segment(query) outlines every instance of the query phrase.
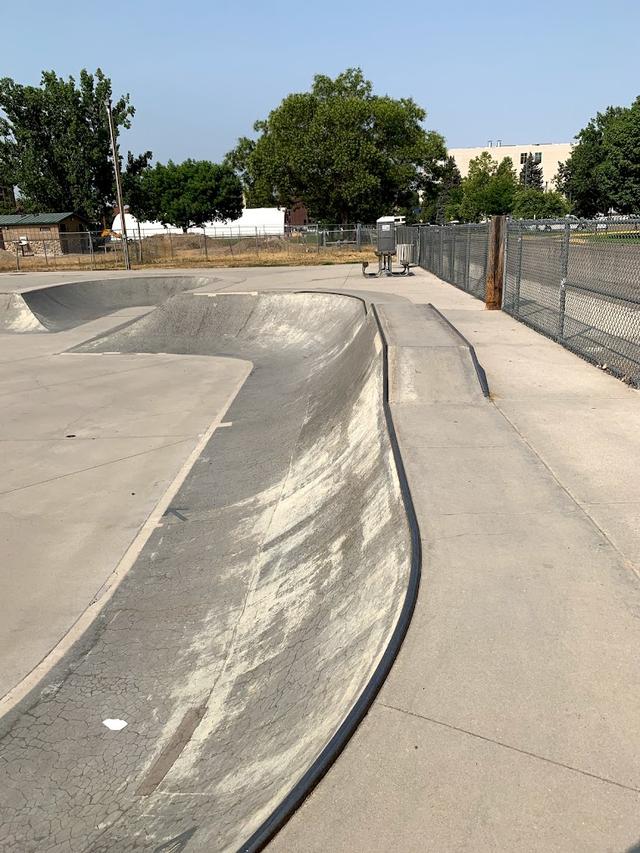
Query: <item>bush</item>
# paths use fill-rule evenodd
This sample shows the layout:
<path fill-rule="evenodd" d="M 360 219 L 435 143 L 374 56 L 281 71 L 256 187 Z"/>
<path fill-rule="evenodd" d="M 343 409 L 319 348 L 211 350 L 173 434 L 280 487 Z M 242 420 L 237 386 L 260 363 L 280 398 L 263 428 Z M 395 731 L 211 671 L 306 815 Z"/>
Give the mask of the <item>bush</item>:
<path fill-rule="evenodd" d="M 513 217 L 523 219 L 530 219 L 561 218 L 568 214 L 571 208 L 569 203 L 563 195 L 554 191 L 546 192 L 533 188 L 521 188 L 516 194 Z"/>

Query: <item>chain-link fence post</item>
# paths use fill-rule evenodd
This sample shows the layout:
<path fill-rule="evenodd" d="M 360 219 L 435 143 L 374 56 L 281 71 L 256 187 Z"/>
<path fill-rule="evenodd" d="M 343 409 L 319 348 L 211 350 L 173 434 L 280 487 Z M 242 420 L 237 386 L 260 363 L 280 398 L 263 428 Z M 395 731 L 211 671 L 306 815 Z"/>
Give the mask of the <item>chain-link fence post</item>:
<path fill-rule="evenodd" d="M 172 260 L 174 256 L 173 247 L 172 234 L 170 230 L 169 230 L 168 234 L 169 238 L 170 256 Z"/>
<path fill-rule="evenodd" d="M 456 254 L 457 232 L 457 227 L 452 225 L 451 230 L 451 238 L 450 265 L 450 278 L 453 283 L 457 282 L 456 281 L 455 277 L 456 271 Z"/>
<path fill-rule="evenodd" d="M 18 253 L 19 245 L 17 241 L 15 242 L 16 260 L 16 271 L 19 272 L 20 270 L 19 251 Z"/>
<path fill-rule="evenodd" d="M 471 225 L 469 222 L 466 227 L 465 255 L 464 276 L 463 286 L 465 291 L 469 292 L 470 274 L 470 251 L 471 229 Z"/>
<path fill-rule="evenodd" d="M 439 253 L 438 274 L 441 279 L 443 275 L 444 265 L 444 230 L 442 226 L 439 226 L 439 232 L 440 240 Z"/>
<path fill-rule="evenodd" d="M 45 260 L 45 265 L 48 270 L 49 266 L 48 263 L 47 248 L 47 239 L 43 240 L 43 248 Z"/>
<path fill-rule="evenodd" d="M 514 316 L 518 317 L 520 312 L 520 299 L 522 272 L 523 252 L 523 227 L 520 221 L 518 225 L 517 244 L 518 248 L 517 253 L 517 260 L 514 293 L 514 304 L 513 306 Z"/>
<path fill-rule="evenodd" d="M 570 222 L 566 221 L 564 227 L 560 264 L 560 279 L 558 325 L 558 337 L 561 342 L 564 338 L 565 326 L 566 296 L 566 288 L 568 269 L 570 236 L 571 230 Z"/>

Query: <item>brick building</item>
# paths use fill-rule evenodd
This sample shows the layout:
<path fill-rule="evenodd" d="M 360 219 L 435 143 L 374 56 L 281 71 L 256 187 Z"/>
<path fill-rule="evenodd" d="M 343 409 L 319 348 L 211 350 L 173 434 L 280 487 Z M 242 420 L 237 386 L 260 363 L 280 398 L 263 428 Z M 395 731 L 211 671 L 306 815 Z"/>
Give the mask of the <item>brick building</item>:
<path fill-rule="evenodd" d="M 292 207 L 288 208 L 285 213 L 285 224 L 292 228 L 306 226 L 310 223 L 310 218 L 307 209 L 303 202 L 299 201 L 293 204 Z"/>

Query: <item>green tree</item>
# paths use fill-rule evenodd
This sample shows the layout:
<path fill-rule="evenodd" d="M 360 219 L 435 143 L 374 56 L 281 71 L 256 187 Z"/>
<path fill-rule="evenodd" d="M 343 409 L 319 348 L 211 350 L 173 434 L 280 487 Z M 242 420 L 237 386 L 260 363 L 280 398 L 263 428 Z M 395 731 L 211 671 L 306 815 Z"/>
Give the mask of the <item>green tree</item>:
<path fill-rule="evenodd" d="M 624 214 L 640 212 L 640 96 L 628 107 L 608 107 L 603 113 L 599 113 L 576 135 L 577 143 L 566 163 L 562 164 L 555 181 L 557 189 L 569 197 L 577 215 L 587 217 L 613 209 Z"/>
<path fill-rule="evenodd" d="M 460 219 L 460 207 L 463 197 L 462 180 L 460 172 L 452 156 L 447 156 L 445 160 L 435 166 L 433 170 L 434 179 L 431 185 L 425 189 L 422 198 L 421 221 L 442 224 L 448 221 Z"/>
<path fill-rule="evenodd" d="M 539 190 L 543 190 L 544 186 L 543 172 L 541 164 L 535 162 L 533 155 L 529 152 L 523 165 L 520 171 L 519 179 L 522 186 Z"/>
<path fill-rule="evenodd" d="M 468 176 L 462 181 L 463 197 L 460 206 L 460 216 L 467 221 L 473 222 L 492 215 L 509 214 L 513 209 L 518 188 L 518 182 L 511 158 L 506 157 L 499 164 L 488 152 L 484 152 L 470 161 Z"/>
<path fill-rule="evenodd" d="M 108 220 L 115 197 L 115 192 L 105 100 L 112 97 L 111 81 L 98 68 L 94 75 L 82 69 L 78 82 L 72 76 L 65 80 L 52 71 L 43 72 L 40 86 L 24 86 L 9 78 L 0 79 L 0 108 L 5 116 L 0 119 L 0 168 L 20 190 L 21 202 L 27 211 L 56 211 L 73 210 L 82 214 L 94 223 Z M 115 128 L 129 128 L 135 111 L 127 94 L 112 103 Z"/>
<path fill-rule="evenodd" d="M 434 182 L 438 163 L 446 157 L 445 141 L 439 134 L 425 130 L 422 124 L 427 114 L 413 100 L 374 95 L 371 82 L 365 79 L 360 69 L 350 68 L 333 79 L 324 75 L 316 75 L 310 92 L 291 94 L 264 120 L 255 123 L 256 140 L 242 138 L 226 160 L 242 178 L 248 205 L 253 206 L 272 204 L 287 206 L 302 200 L 314 219 L 333 222 L 372 221 L 382 214 L 417 207 L 419 193 Z"/>
<path fill-rule="evenodd" d="M 17 200 L 14 195 L 12 182 L 11 178 L 0 170 L 0 215 L 15 213 L 18 207 Z"/>
<path fill-rule="evenodd" d="M 152 218 L 153 206 L 154 201 L 150 195 L 150 184 L 146 177 L 150 171 L 149 162 L 151 158 L 151 152 L 147 152 L 136 157 L 128 151 L 125 171 L 122 175 L 123 200 L 130 213 L 140 222 Z"/>
<path fill-rule="evenodd" d="M 227 154 L 224 161 L 240 177 L 248 207 L 270 207 L 278 204 L 273 186 L 270 182 L 267 169 L 261 168 L 260 162 L 264 154 L 265 145 L 260 151 L 256 152 L 257 145 L 256 141 L 243 136 L 238 141 L 236 148 Z M 261 123 L 256 122 L 254 129 L 259 130 Z"/>
<path fill-rule="evenodd" d="M 155 167 L 144 170 L 140 176 L 133 213 L 187 230 L 190 226 L 200 226 L 208 221 L 236 219 L 241 215 L 243 207 L 242 185 L 238 177 L 228 165 L 189 159 L 178 165 L 170 161 L 165 165 L 158 163 Z"/>
<path fill-rule="evenodd" d="M 547 192 L 530 187 L 522 187 L 517 191 L 513 213 L 513 217 L 521 219 L 558 218 L 566 216 L 570 211 L 571 207 L 566 198 L 558 192 L 551 191 Z"/>

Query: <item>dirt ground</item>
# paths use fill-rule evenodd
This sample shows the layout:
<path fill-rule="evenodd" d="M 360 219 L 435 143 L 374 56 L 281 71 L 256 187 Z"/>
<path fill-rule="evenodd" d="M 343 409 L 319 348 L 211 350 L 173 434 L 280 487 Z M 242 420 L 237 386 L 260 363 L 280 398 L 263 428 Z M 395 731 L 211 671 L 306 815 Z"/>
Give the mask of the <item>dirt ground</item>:
<path fill-rule="evenodd" d="M 274 238 L 215 239 L 209 238 L 204 242 L 201 235 L 160 235 L 146 238 L 140 242 L 132 241 L 129 248 L 132 267 L 136 269 L 163 267 L 230 267 L 303 265 L 375 262 L 376 256 L 371 246 L 357 247 L 353 245 L 318 246 L 307 242 Z M 115 269 L 124 267 L 121 244 L 114 244 L 90 254 L 41 255 L 16 256 L 15 252 L 0 250 L 0 271 L 23 271 Z"/>

